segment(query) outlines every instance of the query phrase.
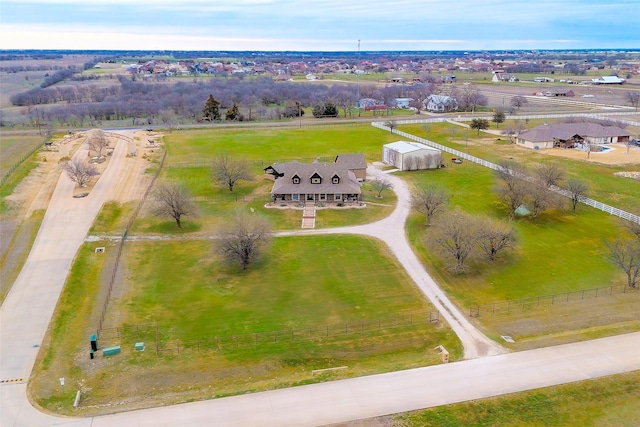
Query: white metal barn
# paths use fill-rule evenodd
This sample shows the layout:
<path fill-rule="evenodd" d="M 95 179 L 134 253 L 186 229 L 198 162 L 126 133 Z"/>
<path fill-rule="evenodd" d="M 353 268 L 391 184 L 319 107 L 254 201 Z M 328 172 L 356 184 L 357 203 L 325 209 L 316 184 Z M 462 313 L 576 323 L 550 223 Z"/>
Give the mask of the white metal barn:
<path fill-rule="evenodd" d="M 396 167 L 401 170 L 411 170 L 432 169 L 439 168 L 442 163 L 442 152 L 437 149 L 420 143 L 407 141 L 398 141 L 383 145 L 383 162 Z"/>

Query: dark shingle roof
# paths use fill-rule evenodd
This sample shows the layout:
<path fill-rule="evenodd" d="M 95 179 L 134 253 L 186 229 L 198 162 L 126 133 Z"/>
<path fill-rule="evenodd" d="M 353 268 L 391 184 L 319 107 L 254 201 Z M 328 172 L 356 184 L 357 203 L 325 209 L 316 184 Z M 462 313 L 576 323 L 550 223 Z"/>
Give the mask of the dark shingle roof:
<path fill-rule="evenodd" d="M 364 155 L 360 153 L 351 153 L 349 154 L 340 154 L 336 156 L 335 163 L 337 164 L 344 165 L 348 169 L 352 170 L 359 169 L 367 169 L 367 164 Z"/>
<path fill-rule="evenodd" d="M 361 194 L 361 186 L 354 173 L 343 165 L 332 163 L 327 164 L 317 163 L 305 163 L 292 162 L 288 163 L 278 164 L 278 171 L 285 175 L 275 180 L 271 194 L 333 194 Z M 322 184 L 311 184 L 311 177 L 316 174 L 322 178 Z M 297 175 L 300 179 L 300 184 L 294 184 L 292 178 Z M 337 184 L 333 184 L 332 179 L 336 175 L 341 181 Z"/>
<path fill-rule="evenodd" d="M 605 126 L 595 123 L 559 123 L 548 125 L 541 125 L 529 130 L 522 132 L 519 137 L 525 140 L 535 142 L 550 141 L 555 139 L 567 140 L 576 135 L 583 137 L 604 137 L 629 136 L 629 132 L 616 126 Z"/>

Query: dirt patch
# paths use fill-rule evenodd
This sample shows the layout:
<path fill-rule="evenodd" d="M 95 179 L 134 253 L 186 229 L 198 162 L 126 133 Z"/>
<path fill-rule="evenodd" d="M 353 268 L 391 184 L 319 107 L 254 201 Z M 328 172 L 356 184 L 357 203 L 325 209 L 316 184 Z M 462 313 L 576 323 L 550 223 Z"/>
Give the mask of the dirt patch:
<path fill-rule="evenodd" d="M 640 180 L 640 171 L 631 171 L 627 172 L 620 172 L 614 173 L 615 176 L 619 176 L 629 178 L 635 179 L 636 180 Z"/>
<path fill-rule="evenodd" d="M 591 152 L 587 158 L 587 153 L 580 150 L 574 149 L 564 149 L 556 148 L 539 151 L 547 155 L 575 159 L 588 162 L 612 165 L 640 164 L 640 147 L 630 147 L 628 151 L 624 144 L 613 143 L 606 146 L 611 149 L 604 152 Z"/>

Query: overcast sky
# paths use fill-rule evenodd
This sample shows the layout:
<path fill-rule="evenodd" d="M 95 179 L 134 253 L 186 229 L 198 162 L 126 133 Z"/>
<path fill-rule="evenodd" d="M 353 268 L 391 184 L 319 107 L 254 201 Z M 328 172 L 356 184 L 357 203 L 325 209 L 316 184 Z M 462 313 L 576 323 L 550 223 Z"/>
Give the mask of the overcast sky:
<path fill-rule="evenodd" d="M 452 50 L 640 48 L 640 0 L 312 0 L 0 0 L 0 49 L 106 49 L 151 50 L 356 51 L 360 40 L 360 50 Z"/>

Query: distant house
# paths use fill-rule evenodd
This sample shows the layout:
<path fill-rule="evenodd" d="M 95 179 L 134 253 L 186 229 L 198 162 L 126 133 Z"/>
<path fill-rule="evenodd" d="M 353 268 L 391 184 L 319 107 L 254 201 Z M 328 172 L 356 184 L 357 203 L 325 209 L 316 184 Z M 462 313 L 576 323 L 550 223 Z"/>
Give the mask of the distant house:
<path fill-rule="evenodd" d="M 549 91 L 545 92 L 545 96 L 550 97 L 574 97 L 575 93 L 571 90 L 557 90 L 553 91 Z"/>
<path fill-rule="evenodd" d="M 266 168 L 264 172 L 274 174 L 275 181 L 271 191 L 272 201 L 282 203 L 304 203 L 311 202 L 318 203 L 355 204 L 361 202 L 361 185 L 353 171 L 349 170 L 343 162 L 337 162 L 325 164 L 318 161 L 311 163 L 300 163 L 295 161 L 281 164 L 275 164 Z"/>
<path fill-rule="evenodd" d="M 513 75 L 508 73 L 499 72 L 495 72 L 492 77 L 492 82 L 517 82 L 519 79 Z"/>
<path fill-rule="evenodd" d="M 630 135 L 629 131 L 615 126 L 605 126 L 595 123 L 558 123 L 550 125 L 544 124 L 522 132 L 518 135 L 517 144 L 533 150 L 551 148 L 575 148 L 580 147 L 585 143 L 595 145 L 629 141 Z"/>
<path fill-rule="evenodd" d="M 537 77 L 533 80 L 536 82 L 541 83 L 551 82 L 555 82 L 555 80 L 554 78 L 544 77 Z"/>
<path fill-rule="evenodd" d="M 442 151 L 417 142 L 400 141 L 394 142 L 383 145 L 383 162 L 393 166 L 401 170 L 412 170 L 433 169 L 441 167 L 442 163 Z"/>
<path fill-rule="evenodd" d="M 408 109 L 409 107 L 410 102 L 413 101 L 413 98 L 395 98 L 394 101 L 395 107 L 398 108 L 404 109 Z"/>
<path fill-rule="evenodd" d="M 430 95 L 427 99 L 425 103 L 425 107 L 427 111 L 436 112 L 445 112 L 456 111 L 458 108 L 457 101 L 453 98 L 448 96 L 442 95 Z"/>
<path fill-rule="evenodd" d="M 598 85 L 605 84 L 623 84 L 626 80 L 617 76 L 602 76 L 604 77 L 596 78 L 592 79 L 590 83 Z"/>

